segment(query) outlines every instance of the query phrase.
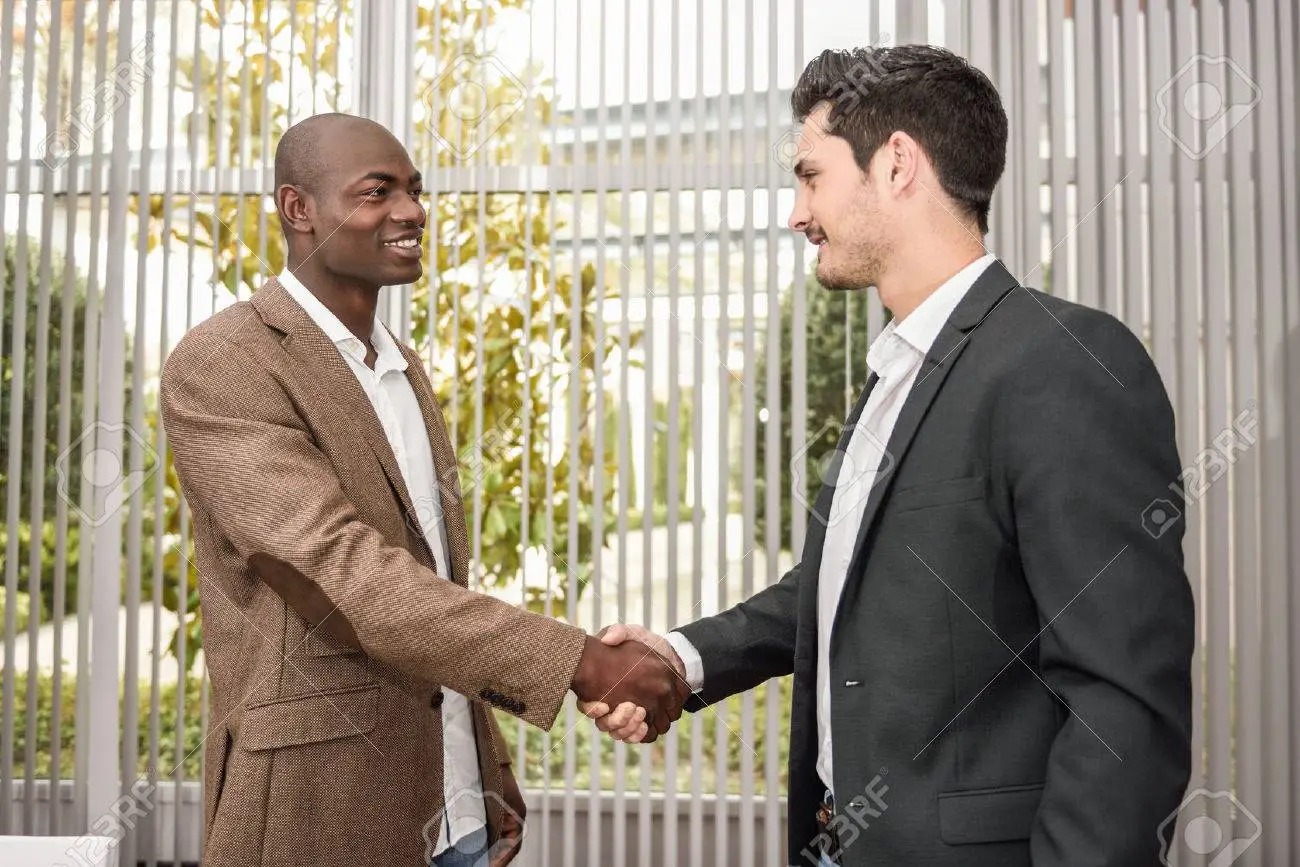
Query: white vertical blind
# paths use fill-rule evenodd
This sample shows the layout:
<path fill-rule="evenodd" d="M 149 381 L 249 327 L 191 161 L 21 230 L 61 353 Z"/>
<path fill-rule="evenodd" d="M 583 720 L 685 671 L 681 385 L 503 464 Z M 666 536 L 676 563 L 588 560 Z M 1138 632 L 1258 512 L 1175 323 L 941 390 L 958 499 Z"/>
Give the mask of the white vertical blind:
<path fill-rule="evenodd" d="M 471 475 L 522 444 L 517 493 L 521 573 L 493 584 L 497 496 L 483 483 L 466 487 L 476 586 L 593 630 L 620 619 L 662 630 L 723 609 L 779 579 L 797 555 L 807 526 L 799 487 L 821 419 L 809 419 L 827 337 L 802 240 L 786 233 L 791 178 L 773 150 L 789 127 L 789 93 L 805 61 L 826 47 L 943 39 L 991 75 L 1012 121 L 1006 174 L 995 197 L 988 246 L 1028 283 L 1116 314 L 1147 343 L 1174 402 L 1188 494 L 1186 556 L 1198 614 L 1192 790 L 1231 795 L 1224 831 L 1251 842 L 1238 864 L 1290 864 L 1300 851 L 1294 813 L 1300 667 L 1297 533 L 1300 292 L 1295 45 L 1300 19 L 1291 0 L 1122 0 L 1118 4 L 945 0 L 843 4 L 688 0 L 522 0 L 518 4 L 193 1 L 12 3 L 0 8 L 0 243 L 12 248 L 3 280 L 5 534 L 0 833 L 78 833 L 142 779 L 155 793 L 145 820 L 123 836 L 123 863 L 197 857 L 201 847 L 200 754 L 207 702 L 187 701 L 186 674 L 202 677 L 193 624 L 189 516 L 172 487 L 155 403 L 158 365 L 187 328 L 258 287 L 280 254 L 270 198 L 270 152 L 286 125 L 323 110 L 359 111 L 390 125 L 408 144 L 427 181 L 432 231 L 425 281 L 384 294 L 383 318 L 424 357 Z M 506 721 L 532 808 L 524 863 L 783 864 L 788 686 L 775 683 L 686 719 L 655 746 L 630 748 L 598 738 L 571 703 L 546 735 Z M 843 306 L 843 369 L 829 378 L 846 408 L 863 384 L 854 372 L 886 316 L 874 294 L 856 295 Z M 490 340 L 507 309 L 522 310 L 517 367 L 538 376 L 535 387 L 499 380 Z M 444 75 L 481 94 L 500 127 L 469 110 L 431 121 L 428 88 Z M 138 487 L 100 483 L 115 466 Z M 521 396 L 503 423 L 498 399 L 507 392 Z M 104 88 L 129 78 L 118 99 L 103 104 Z M 75 489 L 31 483 L 65 473 Z"/>

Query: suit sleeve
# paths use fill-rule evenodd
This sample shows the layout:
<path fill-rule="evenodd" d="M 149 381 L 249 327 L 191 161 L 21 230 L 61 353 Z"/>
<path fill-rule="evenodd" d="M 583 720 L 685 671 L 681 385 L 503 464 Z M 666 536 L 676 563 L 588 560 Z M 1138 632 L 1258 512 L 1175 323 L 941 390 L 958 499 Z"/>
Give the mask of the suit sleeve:
<path fill-rule="evenodd" d="M 687 710 L 698 711 L 731 695 L 748 690 L 773 677 L 788 675 L 793 672 L 797 620 L 800 565 L 796 566 L 779 581 L 726 611 L 677 629 L 699 652 L 703 667 L 703 689 L 689 698 L 685 706 Z"/>
<path fill-rule="evenodd" d="M 487 689 L 514 698 L 517 715 L 536 726 L 549 729 L 558 714 L 581 655 L 586 633 L 440 578 L 358 516 L 327 457 L 319 449 L 283 388 L 247 351 L 229 341 L 212 353 L 210 344 L 181 342 L 163 366 L 160 389 L 163 420 L 183 492 L 198 520 L 209 521 L 259 576 L 315 627 L 323 629 L 397 669 L 474 698 Z"/>
<path fill-rule="evenodd" d="M 1070 711 L 1050 750 L 1043 799 L 1030 836 L 1034 865 L 1129 865 L 1157 863 L 1159 825 L 1179 804 L 1190 774 L 1191 667 L 1194 633 L 1192 598 L 1182 559 L 1183 521 L 1162 528 L 1144 526 L 1144 510 L 1158 498 L 1171 501 L 1180 515 L 1184 502 L 1170 487 L 1180 476 L 1172 408 L 1154 365 L 1135 336 L 1111 316 L 1080 308 L 1055 325 L 1028 349 L 1001 389 L 993 430 L 994 465 L 1009 486 L 1021 564 L 1037 605 L 1041 627 L 1038 671 Z"/>

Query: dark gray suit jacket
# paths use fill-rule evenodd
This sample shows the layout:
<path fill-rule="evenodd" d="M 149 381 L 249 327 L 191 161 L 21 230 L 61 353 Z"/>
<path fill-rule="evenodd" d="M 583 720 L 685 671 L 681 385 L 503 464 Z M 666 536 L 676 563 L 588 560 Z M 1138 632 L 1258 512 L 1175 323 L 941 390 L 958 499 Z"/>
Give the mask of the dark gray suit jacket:
<path fill-rule="evenodd" d="M 1190 773 L 1192 598 L 1182 563 L 1182 521 L 1152 527 L 1143 511 L 1158 497 L 1184 505 L 1168 486 L 1180 477 L 1173 413 L 1156 368 L 1135 336 L 1113 316 L 1023 287 L 997 261 L 977 281 L 945 324 L 916 379 L 887 446 L 894 461 L 871 491 L 831 637 L 831 717 L 836 801 L 848 811 L 844 865 L 1109 865 L 1127 867 L 1159 863 L 1158 825 L 1178 806 Z M 813 813 L 825 790 L 816 774 L 815 680 L 818 575 L 834 481 L 817 498 L 801 562 L 778 583 L 727 611 L 681 628 L 703 657 L 704 689 L 688 706 L 693 711 L 776 676 L 794 673 L 789 776 L 789 863 L 806 864 L 817 831 Z M 841 450 L 863 409 L 870 382 L 847 421 Z"/>

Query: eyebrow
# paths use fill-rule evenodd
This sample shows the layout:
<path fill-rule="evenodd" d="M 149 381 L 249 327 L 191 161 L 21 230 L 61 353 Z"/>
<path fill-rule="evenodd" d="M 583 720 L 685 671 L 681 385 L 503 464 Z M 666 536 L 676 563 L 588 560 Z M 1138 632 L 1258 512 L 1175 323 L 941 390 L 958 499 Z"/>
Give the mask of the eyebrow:
<path fill-rule="evenodd" d="M 396 176 L 386 172 L 378 171 L 371 171 L 359 179 L 356 183 L 360 183 L 369 180 L 379 181 L 385 183 L 397 183 L 399 179 Z M 417 170 L 410 178 L 409 184 L 420 184 L 422 181 L 422 174 Z"/>

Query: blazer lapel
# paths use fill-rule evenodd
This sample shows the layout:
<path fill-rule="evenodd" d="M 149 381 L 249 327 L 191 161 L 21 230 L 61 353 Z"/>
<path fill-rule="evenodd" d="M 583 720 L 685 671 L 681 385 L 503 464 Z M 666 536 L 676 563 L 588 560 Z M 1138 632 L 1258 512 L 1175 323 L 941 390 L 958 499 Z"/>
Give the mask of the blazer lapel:
<path fill-rule="evenodd" d="M 865 512 L 859 527 L 848 575 L 854 575 L 859 567 L 870 531 L 878 516 L 881 505 L 933 400 L 968 343 L 968 335 L 997 305 L 1018 284 L 999 260 L 988 267 L 962 299 L 941 330 L 925 359 L 892 431 L 886 451 L 893 458 L 889 466 L 876 479 L 869 494 Z"/>
<path fill-rule="evenodd" d="M 823 484 L 814 505 L 801 563 L 808 568 L 805 579 L 801 580 L 800 619 L 812 624 L 816 624 L 820 562 L 822 558 L 832 502 L 843 461 L 836 464 L 833 474 Z M 853 431 L 865 408 L 867 400 L 879 377 L 872 371 L 854 407 L 846 420 L 837 447 L 837 454 L 844 454 L 847 450 Z M 801 633 L 810 636 L 810 642 L 816 632 L 815 628 Z M 810 648 L 806 658 L 815 659 L 815 652 Z"/>
<path fill-rule="evenodd" d="M 432 452 L 436 477 L 438 485 L 453 581 L 467 587 L 469 554 L 467 530 L 460 490 L 458 461 L 445 426 L 445 421 L 420 358 L 414 350 L 393 338 L 407 362 L 406 376 L 412 387 L 423 416 Z"/>
<path fill-rule="evenodd" d="M 286 334 L 280 345 L 303 368 L 302 383 L 322 401 L 331 401 L 339 407 L 337 422 L 350 428 L 374 453 L 408 517 L 417 515 L 411 497 L 386 435 L 370 401 L 356 376 L 333 343 L 276 279 L 272 278 L 252 297 L 251 302 L 264 321 Z"/>

